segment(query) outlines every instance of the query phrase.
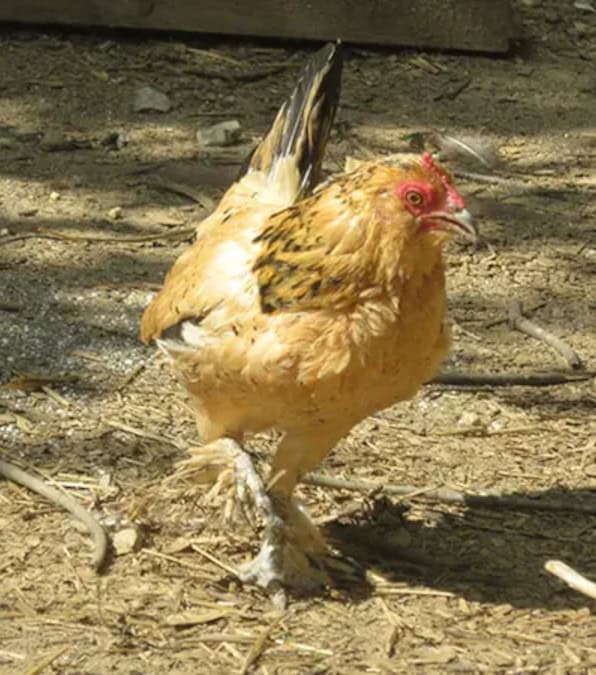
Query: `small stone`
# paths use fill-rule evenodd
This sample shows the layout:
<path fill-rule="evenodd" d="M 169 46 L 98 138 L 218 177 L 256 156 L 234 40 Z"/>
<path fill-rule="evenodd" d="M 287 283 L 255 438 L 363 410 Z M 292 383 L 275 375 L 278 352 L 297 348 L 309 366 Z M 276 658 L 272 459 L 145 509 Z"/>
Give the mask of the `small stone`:
<path fill-rule="evenodd" d="M 204 146 L 230 146 L 238 143 L 240 139 L 241 128 L 240 124 L 236 119 L 219 123 L 207 128 L 198 130 L 196 136 L 198 142 Z"/>
<path fill-rule="evenodd" d="M 111 220 L 118 220 L 122 218 L 122 208 L 118 206 L 112 208 L 108 211 L 108 215 Z"/>
<path fill-rule="evenodd" d="M 133 108 L 135 112 L 149 111 L 168 112 L 171 108 L 171 102 L 168 96 L 162 92 L 150 86 L 143 86 L 136 90 L 133 103 Z"/>
<path fill-rule="evenodd" d="M 465 428 L 479 426 L 480 424 L 480 418 L 478 414 L 472 411 L 464 411 L 461 415 L 458 421 L 458 425 Z"/>
<path fill-rule="evenodd" d="M 102 472 L 100 476 L 99 475 L 98 483 L 102 488 L 106 488 L 110 487 L 112 477 L 110 473 L 106 472 Z"/>
<path fill-rule="evenodd" d="M 52 191 L 49 196 L 50 201 L 56 202 L 56 201 L 60 200 L 61 196 L 59 192 L 53 191 Z"/>
<path fill-rule="evenodd" d="M 464 614 L 466 615 L 470 615 L 471 614 L 471 610 L 470 606 L 467 601 L 463 598 L 459 598 L 457 602 L 459 610 Z"/>
<path fill-rule="evenodd" d="M 19 216 L 24 217 L 32 217 L 38 214 L 38 209 L 34 207 L 31 208 L 24 209 L 20 211 L 19 212 Z"/>
<path fill-rule="evenodd" d="M 123 130 L 118 130 L 116 131 L 112 131 L 105 135 L 101 142 L 105 146 L 118 150 L 120 150 L 127 145 L 129 140 L 127 132 Z"/>
<path fill-rule="evenodd" d="M 112 538 L 112 542 L 115 553 L 118 556 L 127 554 L 138 550 L 142 544 L 142 539 L 140 531 L 134 527 L 130 527 L 121 530 L 115 533 Z"/>

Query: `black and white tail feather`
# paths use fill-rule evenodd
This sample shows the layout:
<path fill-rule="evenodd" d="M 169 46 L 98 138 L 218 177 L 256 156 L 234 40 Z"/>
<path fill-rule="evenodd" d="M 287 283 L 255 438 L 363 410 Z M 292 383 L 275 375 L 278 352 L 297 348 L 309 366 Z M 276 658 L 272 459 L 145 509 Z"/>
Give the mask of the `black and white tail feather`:
<path fill-rule="evenodd" d="M 310 59 L 290 96 L 281 106 L 273 123 L 266 135 L 245 161 L 240 172 L 239 180 L 255 191 L 260 201 L 278 204 L 283 208 L 291 205 L 314 189 L 320 181 L 323 157 L 339 101 L 343 60 L 341 41 L 326 45 Z"/>

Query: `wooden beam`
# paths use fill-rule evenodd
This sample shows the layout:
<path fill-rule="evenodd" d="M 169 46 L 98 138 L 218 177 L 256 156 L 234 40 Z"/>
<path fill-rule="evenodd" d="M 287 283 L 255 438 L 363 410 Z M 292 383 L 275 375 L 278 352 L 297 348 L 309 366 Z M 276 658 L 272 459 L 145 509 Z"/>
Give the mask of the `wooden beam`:
<path fill-rule="evenodd" d="M 513 29 L 509 0 L 0 0 L 0 21 L 34 24 L 57 24 L 117 27 L 318 40 L 329 40 L 339 37 L 348 42 L 494 52 L 507 52 Z"/>

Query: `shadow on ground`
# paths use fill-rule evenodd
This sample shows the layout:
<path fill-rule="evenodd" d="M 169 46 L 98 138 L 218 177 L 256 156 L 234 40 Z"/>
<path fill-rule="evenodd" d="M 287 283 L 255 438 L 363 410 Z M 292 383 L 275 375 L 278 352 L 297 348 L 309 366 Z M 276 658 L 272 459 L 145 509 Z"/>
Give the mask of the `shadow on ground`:
<path fill-rule="evenodd" d="M 428 589 L 452 592 L 470 600 L 500 604 L 507 603 L 515 607 L 558 609 L 591 606 L 590 600 L 568 589 L 544 571 L 544 563 L 550 559 L 561 559 L 589 576 L 596 573 L 593 555 L 596 526 L 596 491 L 554 489 L 537 493 L 516 493 L 512 496 L 534 499 L 537 506 L 532 510 L 496 509 L 482 506 L 483 499 L 478 497 L 462 512 L 435 511 L 432 520 L 422 521 L 407 518 L 407 507 L 395 505 L 385 498 L 375 501 L 371 511 L 327 526 L 326 531 L 339 551 L 356 561 L 363 568 L 381 575 L 390 582 L 416 584 Z M 562 510 L 555 513 L 540 510 L 540 501 L 556 501 Z M 345 591 L 351 595 L 366 597 L 371 590 L 362 585 Z M 591 508 L 595 515 L 573 512 L 574 506 L 585 509 Z M 407 546 L 394 542 L 405 537 L 411 541 Z"/>

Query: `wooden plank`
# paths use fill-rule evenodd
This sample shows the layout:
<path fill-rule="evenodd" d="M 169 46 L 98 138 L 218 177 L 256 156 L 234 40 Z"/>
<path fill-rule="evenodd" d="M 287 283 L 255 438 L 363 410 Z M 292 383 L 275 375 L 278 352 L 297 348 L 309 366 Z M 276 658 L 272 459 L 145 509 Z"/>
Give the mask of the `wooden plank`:
<path fill-rule="evenodd" d="M 187 31 L 208 33 L 320 40 L 328 40 L 340 37 L 347 42 L 495 52 L 507 52 L 513 31 L 510 0 L 0 0 L 0 20 L 21 23 L 82 25 Z"/>

